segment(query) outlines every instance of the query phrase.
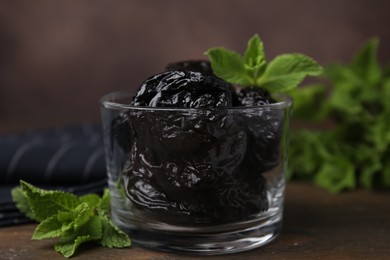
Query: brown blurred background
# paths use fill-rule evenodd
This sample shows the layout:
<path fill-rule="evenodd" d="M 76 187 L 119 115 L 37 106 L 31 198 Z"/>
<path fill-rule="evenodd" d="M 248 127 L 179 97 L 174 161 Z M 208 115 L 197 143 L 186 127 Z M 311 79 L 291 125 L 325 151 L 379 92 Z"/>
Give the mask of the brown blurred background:
<path fill-rule="evenodd" d="M 313 57 L 323 64 L 338 61 L 348 61 L 365 40 L 376 35 L 381 39 L 379 54 L 381 62 L 390 61 L 390 1 L 382 0 L 279 0 L 265 1 L 247 0 L 147 1 L 143 0 L 119 1 L 86 0 L 72 1 L 67 0 L 43 1 L 0 1 L 0 127 L 17 130 L 99 121 L 99 98 L 109 92 L 137 87 L 147 77 L 162 70 L 168 62 L 204 58 L 203 52 L 210 47 L 223 46 L 241 52 L 245 49 L 247 40 L 256 32 L 263 39 L 269 59 L 282 52 L 301 52 Z"/>

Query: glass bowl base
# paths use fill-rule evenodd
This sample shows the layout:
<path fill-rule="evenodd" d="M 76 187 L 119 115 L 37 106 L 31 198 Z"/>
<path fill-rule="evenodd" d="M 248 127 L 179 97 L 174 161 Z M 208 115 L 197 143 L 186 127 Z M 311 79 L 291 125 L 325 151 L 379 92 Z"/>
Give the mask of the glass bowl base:
<path fill-rule="evenodd" d="M 161 230 L 149 230 L 134 228 L 130 228 L 116 223 L 121 229 L 128 233 L 133 243 L 146 248 L 150 249 L 184 254 L 201 255 L 218 255 L 236 253 L 251 250 L 265 245 L 274 240 L 280 234 L 281 228 L 281 214 L 277 214 L 258 225 L 243 229 L 233 231 L 216 233 L 205 233 L 201 234 L 197 233 L 162 232 Z"/>

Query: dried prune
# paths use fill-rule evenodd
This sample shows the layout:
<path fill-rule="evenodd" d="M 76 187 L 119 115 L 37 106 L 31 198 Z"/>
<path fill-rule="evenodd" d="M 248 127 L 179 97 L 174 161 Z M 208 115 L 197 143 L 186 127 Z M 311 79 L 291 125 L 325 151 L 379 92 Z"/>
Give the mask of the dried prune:
<path fill-rule="evenodd" d="M 129 117 L 132 121 L 133 141 L 133 147 L 129 156 L 130 160 L 129 167 L 124 174 L 128 188 L 128 196 L 134 205 L 152 213 L 157 213 L 161 216 L 179 216 L 184 215 L 199 222 L 214 221 L 226 221 L 233 219 L 247 211 L 247 206 L 237 207 L 236 212 L 226 215 L 227 205 L 221 204 L 221 196 L 232 194 L 231 192 L 225 193 L 217 188 L 223 186 L 227 178 L 231 179 L 238 175 L 237 171 L 245 156 L 247 144 L 245 132 L 235 124 L 231 117 L 224 110 L 208 111 L 200 110 L 189 114 L 179 111 L 149 111 L 129 113 Z M 243 193 L 237 193 L 236 200 L 249 203 L 244 191 Z M 149 204 L 145 205 L 145 200 L 149 200 Z"/>
<path fill-rule="evenodd" d="M 218 78 L 212 76 L 190 71 L 167 71 L 152 77 L 145 81 L 142 85 L 140 89 L 134 97 L 131 104 L 135 106 L 162 107 L 190 108 L 219 107 L 227 107 L 232 106 L 231 93 L 226 82 Z"/>
<path fill-rule="evenodd" d="M 178 62 L 174 63 L 171 63 L 166 66 L 166 70 L 170 71 L 174 70 L 183 71 L 188 71 L 199 72 L 205 75 L 211 75 L 216 77 L 212 69 L 210 62 L 205 60 L 189 60 L 187 61 Z M 232 84 L 226 83 L 227 84 L 232 95 L 232 102 L 233 106 L 241 106 L 243 105 L 239 102 L 237 92 L 236 94 L 236 89 Z"/>
<path fill-rule="evenodd" d="M 281 159 L 281 142 L 283 135 L 283 127 L 282 123 L 283 113 L 277 110 L 263 109 L 259 117 L 259 111 L 248 111 L 243 115 L 237 118 L 237 122 L 246 132 L 248 143 L 246 156 L 242 167 L 247 168 L 241 172 L 250 173 L 250 169 L 257 168 L 259 172 L 265 172 L 271 170 L 279 164 Z"/>
<path fill-rule="evenodd" d="M 112 121 L 112 125 L 111 142 L 112 144 L 116 144 L 120 147 L 126 152 L 129 152 L 131 148 L 132 143 L 132 137 L 133 135 L 132 130 L 129 124 L 128 125 L 129 122 L 128 113 L 122 113 L 121 115 L 117 117 Z"/>
<path fill-rule="evenodd" d="M 238 106 L 260 106 L 269 104 L 277 102 L 271 97 L 271 96 L 269 92 L 263 89 L 256 87 L 249 87 L 245 88 L 241 88 L 237 95 L 237 100 L 239 102 L 234 105 Z"/>

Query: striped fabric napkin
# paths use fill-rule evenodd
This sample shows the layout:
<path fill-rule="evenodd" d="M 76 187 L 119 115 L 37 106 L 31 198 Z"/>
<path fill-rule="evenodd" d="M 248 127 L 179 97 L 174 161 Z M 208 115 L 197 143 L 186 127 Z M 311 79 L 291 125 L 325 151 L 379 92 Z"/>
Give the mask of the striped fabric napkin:
<path fill-rule="evenodd" d="M 29 222 L 16 208 L 12 200 L 11 193 L 12 188 L 18 186 L 21 179 L 42 188 L 49 189 L 60 189 L 74 193 L 79 195 L 94 192 L 101 193 L 107 185 L 103 141 L 101 126 L 92 124 L 87 124 L 83 125 L 12 134 L 0 136 L 0 227 L 10 225 Z"/>

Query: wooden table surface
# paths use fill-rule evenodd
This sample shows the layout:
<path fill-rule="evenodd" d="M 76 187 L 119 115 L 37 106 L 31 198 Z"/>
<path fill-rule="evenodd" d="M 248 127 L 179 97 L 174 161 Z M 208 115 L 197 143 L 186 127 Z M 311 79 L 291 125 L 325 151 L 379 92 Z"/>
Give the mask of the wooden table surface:
<path fill-rule="evenodd" d="M 390 191 L 372 192 L 364 190 L 353 191 L 335 195 L 330 194 L 310 184 L 298 182 L 289 182 L 287 186 L 284 215 L 284 226 L 281 234 L 276 240 L 265 246 L 254 250 L 242 253 L 220 256 L 206 257 L 210 259 L 222 259 L 226 260 L 233 259 L 390 259 Z M 30 240 L 36 224 L 29 224 L 4 228 L 0 228 L 0 259 L 66 259 L 53 250 L 54 240 L 34 241 Z M 117 260 L 126 259 L 151 259 L 155 260 L 184 259 L 199 259 L 199 256 L 187 256 L 143 249 L 134 244 L 131 248 L 121 249 L 110 249 L 92 246 L 85 246 L 71 259 L 113 259 Z"/>

